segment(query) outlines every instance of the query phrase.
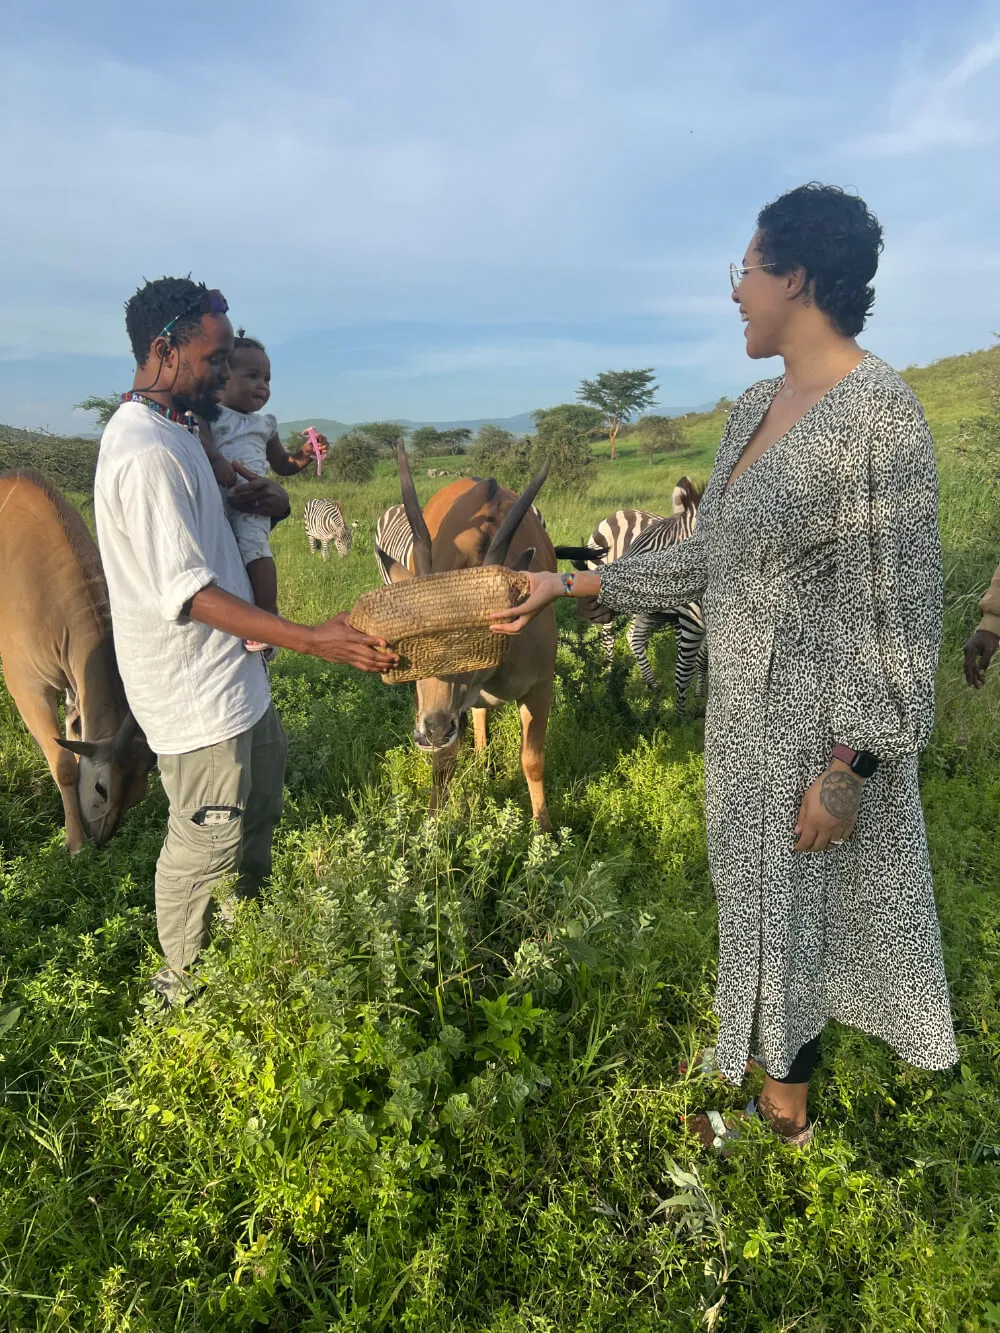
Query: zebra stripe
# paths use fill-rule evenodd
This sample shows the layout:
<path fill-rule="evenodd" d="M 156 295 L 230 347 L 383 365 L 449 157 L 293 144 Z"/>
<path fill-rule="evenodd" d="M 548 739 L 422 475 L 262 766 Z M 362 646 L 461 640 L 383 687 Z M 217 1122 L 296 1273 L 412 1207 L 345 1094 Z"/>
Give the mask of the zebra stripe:
<path fill-rule="evenodd" d="M 412 533 L 402 504 L 397 504 L 384 511 L 377 522 L 374 541 L 376 560 L 383 584 L 390 584 L 389 569 L 394 561 L 408 569 L 413 545 Z M 544 520 L 539 510 L 532 504 L 531 509 L 545 530 Z"/>
<path fill-rule="evenodd" d="M 324 498 L 315 498 L 308 501 L 304 510 L 304 526 L 311 553 L 321 549 L 323 560 L 328 559 L 331 540 L 335 546 L 339 556 L 345 557 L 352 547 L 354 524 L 347 527 L 339 504 Z"/>
<path fill-rule="evenodd" d="M 601 560 L 588 562 L 589 568 L 598 570 L 625 555 L 661 551 L 679 543 L 691 535 L 697 522 L 697 506 L 701 495 L 681 482 L 673 493 L 674 513 L 665 517 L 639 510 L 620 510 L 597 525 L 586 544 L 605 548 L 606 554 Z M 679 710 L 684 709 L 691 682 L 697 672 L 696 695 L 703 692 L 707 671 L 707 648 L 702 610 L 698 602 L 690 602 L 670 612 L 640 613 L 630 620 L 626 637 L 645 684 L 656 689 L 656 679 L 645 649 L 652 634 L 672 626 L 676 633 L 675 689 Z M 614 625 L 602 626 L 601 635 L 606 659 L 610 665 L 613 659 L 616 637 Z"/>
<path fill-rule="evenodd" d="M 397 504 L 384 511 L 377 521 L 374 541 L 375 553 L 381 579 L 386 586 L 390 583 L 389 568 L 394 561 L 406 567 L 408 564 L 413 544 L 412 533 L 402 504 Z"/>

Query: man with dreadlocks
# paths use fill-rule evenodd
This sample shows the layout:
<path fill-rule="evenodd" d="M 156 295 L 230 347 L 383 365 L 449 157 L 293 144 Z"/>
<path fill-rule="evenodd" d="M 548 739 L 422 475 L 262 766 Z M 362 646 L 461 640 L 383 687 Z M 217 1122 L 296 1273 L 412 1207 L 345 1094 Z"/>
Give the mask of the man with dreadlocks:
<path fill-rule="evenodd" d="M 271 837 L 282 808 L 286 738 L 271 701 L 267 671 L 259 656 L 246 652 L 243 639 L 257 640 L 372 672 L 387 671 L 397 660 L 382 641 L 354 631 L 344 613 L 316 627 L 297 625 L 257 607 L 207 456 L 197 437 L 197 418 L 210 423 L 217 418 L 235 340 L 222 293 L 187 279 L 162 278 L 139 289 L 126 305 L 126 324 L 137 366 L 134 385 L 103 432 L 95 481 L 95 518 L 110 602 L 116 652 L 129 704 L 157 759 L 169 806 L 168 828 L 155 873 L 157 928 L 166 963 L 153 979 L 154 990 L 169 1004 L 191 995 L 190 969 L 207 938 L 217 886 L 238 877 L 236 893 L 249 897 L 271 871 Z M 278 518 L 288 511 L 288 498 L 276 483 L 257 476 L 230 488 L 228 501 L 248 513 Z"/>
<path fill-rule="evenodd" d="M 280 475 L 296 475 L 306 467 L 323 447 L 307 444 L 290 456 L 283 447 L 278 434 L 276 417 L 263 411 L 270 397 L 271 365 L 263 344 L 239 329 L 229 359 L 230 376 L 222 392 L 221 405 L 213 422 L 200 422 L 200 436 L 218 482 L 228 489 L 236 484 L 240 475 L 247 479 L 265 474 L 269 466 Z M 278 615 L 276 567 L 269 544 L 270 521 L 263 516 L 226 503 L 226 512 L 251 584 L 256 606 Z M 252 639 L 243 644 L 250 651 L 263 650 L 266 661 L 275 656 L 276 648 Z"/>

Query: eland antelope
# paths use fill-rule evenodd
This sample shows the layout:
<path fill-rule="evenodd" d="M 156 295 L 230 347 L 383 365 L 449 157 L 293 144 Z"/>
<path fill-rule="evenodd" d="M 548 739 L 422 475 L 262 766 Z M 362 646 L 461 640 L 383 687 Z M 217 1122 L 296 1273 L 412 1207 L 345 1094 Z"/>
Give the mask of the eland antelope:
<path fill-rule="evenodd" d="M 0 476 L 0 659 L 5 683 L 27 727 L 44 754 L 63 801 L 66 841 L 71 854 L 80 851 L 88 839 L 101 846 L 114 834 L 125 811 L 141 799 L 154 759 L 127 705 L 115 657 L 107 592 L 98 550 L 81 516 L 37 471 L 23 468 Z M 61 737 L 57 702 L 65 695 L 66 737 Z"/>
<path fill-rule="evenodd" d="M 520 635 L 510 641 L 500 667 L 444 678 L 423 679 L 416 683 L 414 742 L 432 759 L 434 779 L 431 807 L 434 811 L 443 800 L 456 760 L 466 715 L 472 711 L 475 747 L 478 752 L 486 746 L 486 709 L 510 700 L 518 703 L 522 727 L 521 765 L 529 790 L 534 820 L 546 831 L 551 828 L 544 792 L 544 741 L 552 696 L 557 637 L 554 607 L 545 608 Z M 390 582 L 428 574 L 494 564 L 522 570 L 557 570 L 555 552 L 532 503 L 548 473 L 547 463 L 523 493 L 517 497 L 494 481 L 462 477 L 435 493 L 421 512 L 404 447 L 400 441 L 397 454 L 404 511 L 413 540 L 407 565 L 377 549 L 376 555 Z"/>

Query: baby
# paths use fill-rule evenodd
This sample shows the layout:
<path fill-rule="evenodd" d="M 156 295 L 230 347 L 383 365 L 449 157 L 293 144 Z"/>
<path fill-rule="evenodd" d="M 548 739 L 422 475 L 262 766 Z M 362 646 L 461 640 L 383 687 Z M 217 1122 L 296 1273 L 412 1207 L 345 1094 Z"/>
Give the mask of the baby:
<path fill-rule="evenodd" d="M 200 421 L 200 437 L 219 485 L 227 489 L 240 480 L 232 464 L 241 464 L 241 474 L 265 475 L 268 466 L 280 475 L 295 475 L 326 451 L 322 446 L 305 445 L 294 454 L 288 454 L 279 440 L 275 415 L 262 412 L 270 397 L 271 366 L 263 344 L 238 330 L 230 360 L 230 377 L 223 392 L 219 417 L 209 425 Z M 250 580 L 255 603 L 262 609 L 278 615 L 276 569 L 269 543 L 271 520 L 264 516 L 245 513 L 225 503 L 225 509 Z M 262 642 L 246 640 L 247 650 L 265 650 L 269 659 L 277 651 Z"/>

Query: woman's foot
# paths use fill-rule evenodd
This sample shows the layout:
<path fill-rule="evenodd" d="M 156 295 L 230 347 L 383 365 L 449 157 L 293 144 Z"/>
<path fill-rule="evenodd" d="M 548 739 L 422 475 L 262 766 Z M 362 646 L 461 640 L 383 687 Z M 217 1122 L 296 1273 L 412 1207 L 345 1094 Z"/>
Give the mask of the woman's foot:
<path fill-rule="evenodd" d="M 763 1120 L 781 1142 L 790 1147 L 805 1148 L 812 1143 L 814 1136 L 814 1126 L 808 1121 L 800 1126 L 779 1125 L 765 1115 L 753 1099 L 743 1112 L 733 1111 L 723 1113 L 713 1110 L 682 1118 L 684 1125 L 699 1141 L 704 1147 L 716 1151 L 724 1152 L 729 1144 L 740 1136 L 742 1124 L 751 1119 Z"/>

